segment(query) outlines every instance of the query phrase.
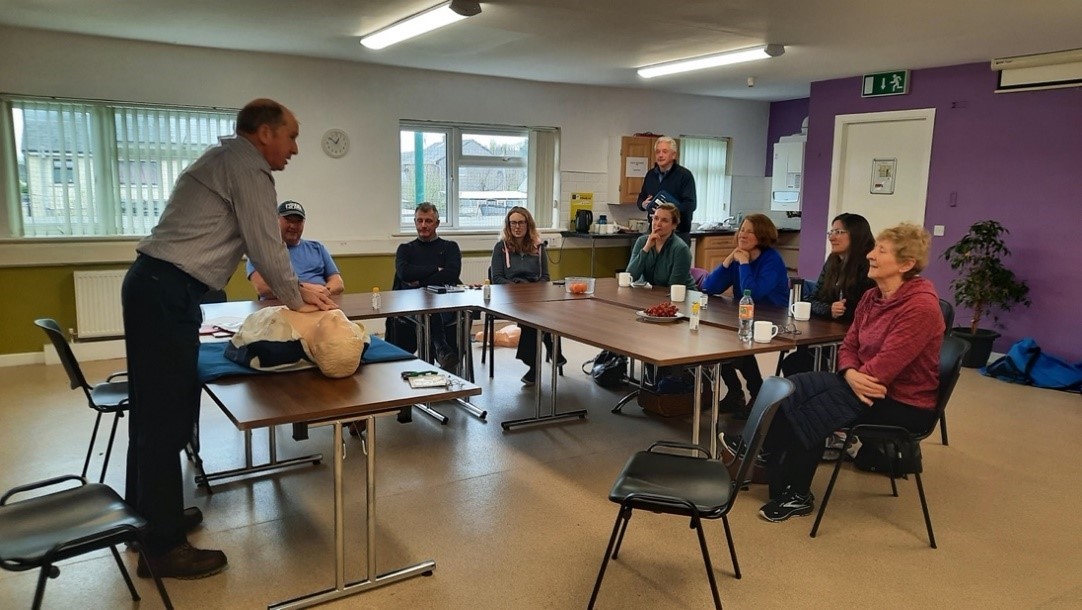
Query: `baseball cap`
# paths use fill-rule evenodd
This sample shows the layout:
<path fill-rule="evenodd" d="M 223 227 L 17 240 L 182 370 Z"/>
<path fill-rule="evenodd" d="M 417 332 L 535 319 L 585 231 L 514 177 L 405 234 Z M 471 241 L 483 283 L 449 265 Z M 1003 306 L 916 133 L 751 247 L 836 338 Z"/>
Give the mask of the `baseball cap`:
<path fill-rule="evenodd" d="M 306 218 L 305 210 L 301 204 L 295 201 L 290 200 L 282 203 L 278 206 L 278 214 L 281 218 L 282 216 L 297 215 L 303 219 Z"/>

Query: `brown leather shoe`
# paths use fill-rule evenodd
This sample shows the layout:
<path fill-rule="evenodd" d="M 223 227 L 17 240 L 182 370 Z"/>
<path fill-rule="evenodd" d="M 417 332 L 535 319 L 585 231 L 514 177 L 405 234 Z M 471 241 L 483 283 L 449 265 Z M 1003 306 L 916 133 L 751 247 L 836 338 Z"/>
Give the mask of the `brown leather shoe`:
<path fill-rule="evenodd" d="M 137 568 L 137 575 L 142 578 L 151 578 L 151 568 L 159 578 L 196 579 L 210 576 L 222 571 L 227 565 L 227 559 L 224 553 L 218 550 L 206 550 L 198 549 L 185 542 L 163 555 L 149 558 L 149 567 L 141 554 Z"/>

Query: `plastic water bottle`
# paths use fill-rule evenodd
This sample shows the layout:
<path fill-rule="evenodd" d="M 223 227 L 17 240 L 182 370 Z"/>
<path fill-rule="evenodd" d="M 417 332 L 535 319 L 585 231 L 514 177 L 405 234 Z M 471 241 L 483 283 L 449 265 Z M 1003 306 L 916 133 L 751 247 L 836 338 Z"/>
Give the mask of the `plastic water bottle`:
<path fill-rule="evenodd" d="M 372 309 L 377 310 L 381 309 L 381 295 L 379 287 L 374 287 L 372 291 L 371 300 Z"/>
<path fill-rule="evenodd" d="M 750 289 L 743 290 L 743 296 L 739 302 L 739 323 L 738 336 L 742 341 L 751 342 L 753 335 L 754 309 L 754 303 L 752 298 Z"/>
<path fill-rule="evenodd" d="M 486 302 L 490 301 L 491 297 L 491 280 L 486 279 L 483 284 L 482 290 L 483 296 L 483 300 Z"/>

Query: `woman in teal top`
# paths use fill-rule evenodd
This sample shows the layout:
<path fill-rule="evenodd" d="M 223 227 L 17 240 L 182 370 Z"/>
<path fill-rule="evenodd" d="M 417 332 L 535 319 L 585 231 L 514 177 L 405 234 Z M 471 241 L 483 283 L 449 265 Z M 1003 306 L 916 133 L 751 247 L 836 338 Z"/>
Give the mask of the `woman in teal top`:
<path fill-rule="evenodd" d="M 636 241 L 626 271 L 637 281 L 645 281 L 656 286 L 670 286 L 676 284 L 683 284 L 690 290 L 698 290 L 697 286 L 690 273 L 692 258 L 689 246 L 681 239 L 673 239 L 674 232 L 680 221 L 680 212 L 672 203 L 662 203 L 655 209 L 652 221 L 652 229 L 649 234 L 640 236 Z"/>

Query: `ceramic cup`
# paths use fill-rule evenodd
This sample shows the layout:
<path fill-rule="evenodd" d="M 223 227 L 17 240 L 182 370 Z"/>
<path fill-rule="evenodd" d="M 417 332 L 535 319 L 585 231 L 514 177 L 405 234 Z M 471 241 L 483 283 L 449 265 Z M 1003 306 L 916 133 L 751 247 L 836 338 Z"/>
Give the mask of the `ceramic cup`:
<path fill-rule="evenodd" d="M 632 282 L 631 274 L 626 272 L 621 272 L 616 275 L 619 287 L 629 287 Z"/>
<path fill-rule="evenodd" d="M 806 321 L 810 319 L 811 311 L 811 302 L 802 301 L 791 304 L 790 311 L 795 319 L 801 321 Z"/>
<path fill-rule="evenodd" d="M 679 303 L 685 301 L 687 289 L 685 285 L 681 284 L 675 284 L 670 287 L 670 300 L 674 303 Z"/>
<path fill-rule="evenodd" d="M 779 330 L 778 326 L 769 321 L 755 321 L 753 325 L 753 341 L 760 343 L 769 343 L 773 337 L 777 335 Z"/>

